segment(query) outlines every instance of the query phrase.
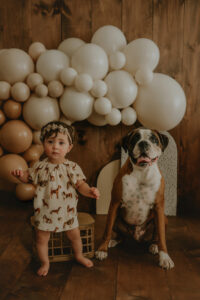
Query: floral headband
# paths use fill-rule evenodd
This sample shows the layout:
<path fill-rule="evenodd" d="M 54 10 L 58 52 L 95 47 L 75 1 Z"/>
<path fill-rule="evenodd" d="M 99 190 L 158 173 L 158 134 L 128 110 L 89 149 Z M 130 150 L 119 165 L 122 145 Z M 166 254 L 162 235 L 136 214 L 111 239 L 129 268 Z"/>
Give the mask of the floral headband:
<path fill-rule="evenodd" d="M 54 123 L 52 124 L 50 124 L 43 128 L 42 128 L 40 137 L 41 141 L 43 141 L 46 135 L 51 131 L 56 131 L 60 133 L 65 134 L 67 135 L 69 140 L 71 144 L 73 143 L 72 140 L 72 138 L 69 132 L 68 128 L 65 127 L 61 124 L 58 125 Z"/>

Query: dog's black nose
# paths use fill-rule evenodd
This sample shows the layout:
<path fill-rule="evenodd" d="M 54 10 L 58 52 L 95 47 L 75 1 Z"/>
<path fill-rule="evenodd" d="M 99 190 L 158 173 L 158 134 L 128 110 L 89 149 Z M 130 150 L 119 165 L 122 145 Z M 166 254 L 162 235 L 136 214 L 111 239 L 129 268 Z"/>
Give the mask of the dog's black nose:
<path fill-rule="evenodd" d="M 140 141 L 138 145 L 140 150 L 142 152 L 143 152 L 147 151 L 149 148 L 149 144 L 145 141 L 141 141 L 141 143 Z"/>

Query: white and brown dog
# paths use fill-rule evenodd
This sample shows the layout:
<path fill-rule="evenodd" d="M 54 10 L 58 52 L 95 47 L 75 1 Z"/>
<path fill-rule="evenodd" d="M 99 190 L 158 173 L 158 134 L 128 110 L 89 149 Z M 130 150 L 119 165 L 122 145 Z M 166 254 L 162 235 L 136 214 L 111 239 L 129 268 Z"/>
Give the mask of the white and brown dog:
<path fill-rule="evenodd" d="M 114 247 L 121 239 L 122 235 L 127 233 L 139 241 L 146 239 L 149 233 L 151 233 L 151 242 L 149 250 L 152 254 L 159 254 L 159 264 L 162 268 L 169 269 L 173 268 L 174 264 L 167 252 L 165 232 L 166 218 L 164 214 L 164 180 L 158 167 L 157 161 L 160 156 L 168 144 L 168 137 L 153 130 L 143 128 L 139 128 L 134 130 L 125 137 L 122 145 L 124 149 L 128 154 L 128 158 L 118 174 L 114 182 L 112 192 L 112 197 L 107 218 L 106 228 L 104 234 L 103 241 L 95 254 L 98 259 L 103 260 L 108 256 L 108 247 Z M 110 239 L 113 231 L 117 237 L 114 241 Z"/>

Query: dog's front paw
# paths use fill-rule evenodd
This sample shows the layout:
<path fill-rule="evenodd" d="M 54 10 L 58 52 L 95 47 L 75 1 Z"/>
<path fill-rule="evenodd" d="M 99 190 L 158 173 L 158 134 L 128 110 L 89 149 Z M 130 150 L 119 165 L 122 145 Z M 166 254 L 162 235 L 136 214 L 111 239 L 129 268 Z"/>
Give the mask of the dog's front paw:
<path fill-rule="evenodd" d="M 97 250 L 95 253 L 95 257 L 100 260 L 103 260 L 107 258 L 108 254 L 108 252 L 104 251 Z"/>
<path fill-rule="evenodd" d="M 158 254 L 159 250 L 158 252 L 158 245 L 156 244 L 151 244 L 149 247 L 149 252 L 154 255 Z"/>
<path fill-rule="evenodd" d="M 162 251 L 160 251 L 159 254 L 159 266 L 165 269 L 172 269 L 174 267 L 174 263 L 170 257 L 166 252 Z"/>

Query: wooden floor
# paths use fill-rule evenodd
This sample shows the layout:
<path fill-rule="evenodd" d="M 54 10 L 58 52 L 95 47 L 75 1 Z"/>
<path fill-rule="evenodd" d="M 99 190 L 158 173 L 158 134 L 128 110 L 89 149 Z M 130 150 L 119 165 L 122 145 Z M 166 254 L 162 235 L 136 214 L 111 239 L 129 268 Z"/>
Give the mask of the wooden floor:
<path fill-rule="evenodd" d="M 200 220 L 190 218 L 170 217 L 167 235 L 167 240 L 169 252 L 175 263 L 175 268 L 169 271 L 165 271 L 159 268 L 157 258 L 147 253 L 145 247 L 141 245 L 136 245 L 131 242 L 127 242 L 116 247 L 110 250 L 108 259 L 102 262 L 94 260 L 95 267 L 89 270 L 74 262 L 66 262 L 52 263 L 50 271 L 47 277 L 41 278 L 36 275 L 38 265 L 32 256 L 32 231 L 29 225 L 29 220 L 32 213 L 32 202 L 24 203 L 17 201 L 13 195 L 7 192 L 0 192 L 0 299 L 13 300 L 55 300 L 59 299 L 66 300 L 148 300 L 200 300 Z M 96 242 L 96 247 L 99 243 L 104 229 L 105 220 L 105 216 L 96 216 L 95 228 Z"/>

